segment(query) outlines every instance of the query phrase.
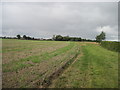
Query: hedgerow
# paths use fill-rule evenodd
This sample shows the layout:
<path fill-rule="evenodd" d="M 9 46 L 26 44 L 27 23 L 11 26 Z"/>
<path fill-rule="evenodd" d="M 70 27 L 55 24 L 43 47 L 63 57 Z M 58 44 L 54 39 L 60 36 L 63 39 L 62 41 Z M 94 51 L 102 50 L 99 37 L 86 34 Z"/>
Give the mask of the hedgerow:
<path fill-rule="evenodd" d="M 108 50 L 117 51 L 115 52 L 120 52 L 120 42 L 107 41 L 102 41 L 100 44 L 101 46 L 108 49 Z"/>

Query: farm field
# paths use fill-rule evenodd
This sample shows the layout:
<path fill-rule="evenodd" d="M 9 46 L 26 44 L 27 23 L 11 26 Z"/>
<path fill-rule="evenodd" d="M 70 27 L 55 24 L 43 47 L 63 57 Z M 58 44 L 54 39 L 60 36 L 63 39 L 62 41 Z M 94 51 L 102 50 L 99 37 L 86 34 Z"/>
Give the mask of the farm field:
<path fill-rule="evenodd" d="M 2 87 L 5 88 L 117 88 L 118 86 L 118 53 L 103 48 L 103 47 L 99 46 L 99 44 L 91 42 L 82 42 L 52 41 L 37 41 L 27 40 L 7 39 L 3 39 L 2 42 L 2 72 L 3 70 L 2 79 Z"/>

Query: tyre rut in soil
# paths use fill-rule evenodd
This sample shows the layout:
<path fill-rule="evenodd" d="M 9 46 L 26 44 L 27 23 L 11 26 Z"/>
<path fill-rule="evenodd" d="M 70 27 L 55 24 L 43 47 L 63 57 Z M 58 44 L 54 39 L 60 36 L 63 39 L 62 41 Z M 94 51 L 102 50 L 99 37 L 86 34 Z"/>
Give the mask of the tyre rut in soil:
<path fill-rule="evenodd" d="M 37 88 L 45 88 L 49 87 L 52 83 L 52 81 L 61 75 L 64 71 L 65 70 L 70 66 L 79 55 L 80 54 L 80 50 L 78 50 L 78 53 L 72 58 L 68 61 L 62 66 L 60 68 L 54 72 L 48 77 L 44 79 L 42 83 L 38 82 L 37 81 L 37 85 L 40 86 Z"/>

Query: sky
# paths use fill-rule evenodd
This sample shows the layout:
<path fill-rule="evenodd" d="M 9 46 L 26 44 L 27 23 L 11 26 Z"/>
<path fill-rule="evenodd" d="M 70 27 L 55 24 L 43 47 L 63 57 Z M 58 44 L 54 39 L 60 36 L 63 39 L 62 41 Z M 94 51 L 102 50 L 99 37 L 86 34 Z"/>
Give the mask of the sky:
<path fill-rule="evenodd" d="M 100 34 L 102 30 L 103 31 L 106 33 L 106 40 L 110 40 L 114 41 L 118 40 L 118 3 L 116 2 L 5 2 L 3 3 L 2 4 L 2 36 L 15 36 L 18 34 L 23 35 L 27 35 L 32 37 L 41 38 L 52 38 L 53 35 L 61 35 L 66 36 L 68 35 L 74 37 L 79 37 L 89 39 L 95 39 L 96 35 Z"/>

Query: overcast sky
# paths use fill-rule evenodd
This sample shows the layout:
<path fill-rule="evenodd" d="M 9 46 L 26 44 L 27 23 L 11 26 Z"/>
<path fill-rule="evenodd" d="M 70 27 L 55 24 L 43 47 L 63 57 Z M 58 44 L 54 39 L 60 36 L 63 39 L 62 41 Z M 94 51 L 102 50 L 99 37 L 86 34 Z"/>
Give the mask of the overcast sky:
<path fill-rule="evenodd" d="M 2 36 L 16 36 L 17 34 L 24 35 L 24 34 L 27 35 L 34 37 L 41 38 L 50 38 L 54 35 L 59 34 L 64 36 L 69 35 L 69 36 L 73 36 L 90 39 L 95 39 L 95 36 L 99 34 L 100 34 L 101 31 L 104 31 L 106 34 L 106 40 L 117 40 L 118 38 L 118 3 L 116 2 L 83 2 L 74 2 L 76 3 L 70 2 L 66 2 L 68 3 L 62 2 L 57 3 L 51 2 L 34 2 L 10 3 L 7 2 L 2 4 L 2 16 L 3 14 L 2 21 Z"/>

